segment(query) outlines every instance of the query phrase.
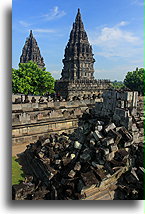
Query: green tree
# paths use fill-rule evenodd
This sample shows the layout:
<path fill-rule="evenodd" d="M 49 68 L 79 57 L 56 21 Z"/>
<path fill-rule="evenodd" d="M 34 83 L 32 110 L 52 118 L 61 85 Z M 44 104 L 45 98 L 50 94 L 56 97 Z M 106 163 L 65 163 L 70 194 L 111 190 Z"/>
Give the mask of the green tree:
<path fill-rule="evenodd" d="M 20 63 L 19 65 L 19 69 L 12 69 L 12 89 L 13 93 L 22 93 L 26 95 L 30 94 L 39 95 L 43 95 L 49 92 L 49 93 L 53 93 L 54 91 L 54 85 L 55 81 L 53 77 L 52 78 L 51 73 L 47 72 L 44 68 L 43 70 L 38 67 L 33 61 L 31 61 L 27 63 Z"/>
<path fill-rule="evenodd" d="M 123 82 L 122 81 L 118 81 L 116 80 L 112 82 L 111 85 L 114 89 L 123 89 L 125 86 Z"/>
<path fill-rule="evenodd" d="M 128 72 L 124 80 L 124 82 L 125 86 L 134 91 L 138 91 L 140 94 L 144 94 L 144 76 L 145 72 L 144 68 L 139 68 L 141 69 L 136 68 L 136 70 L 131 72 Z"/>

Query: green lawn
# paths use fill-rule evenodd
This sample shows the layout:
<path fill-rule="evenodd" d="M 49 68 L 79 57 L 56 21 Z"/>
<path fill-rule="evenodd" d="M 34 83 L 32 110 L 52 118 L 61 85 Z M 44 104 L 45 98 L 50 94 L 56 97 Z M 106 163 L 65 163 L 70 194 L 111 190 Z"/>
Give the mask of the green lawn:
<path fill-rule="evenodd" d="M 16 159 L 16 157 L 12 157 L 12 185 L 15 184 L 19 184 L 20 182 L 20 181 L 24 180 L 23 176 L 23 172 L 21 168 L 21 167 L 18 162 L 16 162 L 17 157 Z"/>

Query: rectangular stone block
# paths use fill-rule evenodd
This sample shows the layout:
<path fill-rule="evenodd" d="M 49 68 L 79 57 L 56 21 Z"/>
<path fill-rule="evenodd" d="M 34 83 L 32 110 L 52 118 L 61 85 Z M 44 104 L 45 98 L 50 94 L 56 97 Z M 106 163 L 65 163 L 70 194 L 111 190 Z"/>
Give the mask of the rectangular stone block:
<path fill-rule="evenodd" d="M 107 161 L 111 161 L 114 157 L 115 156 L 115 152 L 112 152 L 106 155 L 106 159 Z"/>
<path fill-rule="evenodd" d="M 96 129 L 93 133 L 93 136 L 95 139 L 97 141 L 103 138 L 103 137 L 102 133 L 97 130 Z"/>
<path fill-rule="evenodd" d="M 110 144 L 110 148 L 111 152 L 116 152 L 118 150 L 118 146 L 116 144 L 112 144 L 111 146 Z"/>
<path fill-rule="evenodd" d="M 113 123 L 110 124 L 105 127 L 105 132 L 107 133 L 111 130 L 115 129 L 116 127 L 117 126 Z"/>
<path fill-rule="evenodd" d="M 102 145 L 104 145 L 106 147 L 110 145 L 110 144 L 114 144 L 114 138 L 108 137 L 104 138 L 102 141 Z"/>
<path fill-rule="evenodd" d="M 22 104 L 12 104 L 12 111 L 15 111 L 22 110 Z"/>
<path fill-rule="evenodd" d="M 20 136 L 19 129 L 13 129 L 12 132 L 12 136 L 15 137 Z"/>

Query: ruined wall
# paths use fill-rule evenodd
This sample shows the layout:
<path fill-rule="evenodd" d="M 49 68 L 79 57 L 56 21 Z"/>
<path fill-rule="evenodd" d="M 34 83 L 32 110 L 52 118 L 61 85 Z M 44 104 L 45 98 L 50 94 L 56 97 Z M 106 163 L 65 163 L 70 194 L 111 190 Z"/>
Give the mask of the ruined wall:
<path fill-rule="evenodd" d="M 60 133 L 64 132 L 69 133 L 73 131 L 78 125 L 78 119 L 88 108 L 92 108 L 97 100 L 92 100 L 94 99 L 89 100 L 87 99 L 79 101 L 57 101 L 55 102 L 51 99 L 49 102 L 47 97 L 33 96 L 35 97 L 29 96 L 26 98 L 22 95 L 13 95 L 12 100 L 13 104 L 12 105 L 12 145 L 27 143 L 31 143 L 37 140 L 41 136 L 47 136 L 51 133 Z M 35 104 L 33 102 L 35 98 Z"/>
<path fill-rule="evenodd" d="M 111 91 L 105 91 L 102 98 L 91 99 L 87 99 L 71 101 L 58 101 L 54 102 L 51 98 L 37 96 L 33 97 L 28 95 L 27 100 L 24 96 L 16 95 L 12 95 L 12 141 L 13 145 L 25 143 L 30 143 L 36 141 L 41 136 L 47 135 L 51 133 L 59 133 L 59 134 L 63 132 L 70 133 L 78 126 L 78 119 L 88 108 L 92 108 L 95 106 L 93 110 L 98 118 L 102 117 L 107 118 L 113 118 L 113 121 L 119 126 L 124 126 L 130 131 L 132 131 L 135 141 L 143 141 L 143 98 L 138 96 L 137 92 L 129 92 L 131 91 L 122 92 L 110 90 Z M 34 99 L 36 101 L 33 103 Z"/>
<path fill-rule="evenodd" d="M 143 192 L 144 170 L 143 158 L 144 144 L 140 134 L 143 129 L 143 97 L 138 97 L 136 92 L 129 92 L 112 91 L 104 93 L 104 103 L 97 103 L 95 108 L 88 113 L 85 114 L 80 118 L 78 127 L 71 135 L 55 133 L 48 137 L 44 136 L 34 143 L 29 145 L 25 151 L 18 156 L 18 161 L 21 166 L 26 177 L 25 181 L 22 184 L 13 186 L 13 199 L 18 200 L 81 200 L 143 200 Z"/>
<path fill-rule="evenodd" d="M 106 91 L 103 95 L 103 102 L 97 102 L 94 109 L 95 115 L 98 117 L 110 118 L 114 121 L 117 126 L 123 126 L 129 130 L 132 134 L 135 142 L 143 142 L 144 138 L 143 119 L 144 121 L 143 112 L 143 97 L 138 97 L 138 92 L 126 91 L 117 91 L 111 90 L 113 91 Z"/>

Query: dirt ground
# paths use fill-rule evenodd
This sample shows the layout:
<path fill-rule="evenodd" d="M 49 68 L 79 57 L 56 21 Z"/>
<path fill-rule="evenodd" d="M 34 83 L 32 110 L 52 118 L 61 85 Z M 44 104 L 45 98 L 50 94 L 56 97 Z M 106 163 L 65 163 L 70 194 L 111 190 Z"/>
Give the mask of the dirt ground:
<path fill-rule="evenodd" d="M 26 146 L 27 145 L 30 143 L 25 143 L 27 144 L 16 145 L 12 146 L 12 156 L 17 156 L 17 154 L 22 153 L 24 150 L 25 152 Z"/>

